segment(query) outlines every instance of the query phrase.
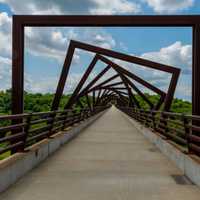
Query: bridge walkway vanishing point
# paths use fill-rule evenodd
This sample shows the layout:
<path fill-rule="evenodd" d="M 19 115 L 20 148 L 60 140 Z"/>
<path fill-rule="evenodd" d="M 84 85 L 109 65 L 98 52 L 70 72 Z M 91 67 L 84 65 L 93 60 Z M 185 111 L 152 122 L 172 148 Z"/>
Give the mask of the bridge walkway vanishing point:
<path fill-rule="evenodd" d="M 75 139 L 63 147 L 50 157 L 38 167 L 22 178 L 8 190 L 0 195 L 0 200 L 64 200 L 68 199 L 73 200 L 134 200 L 169 200 L 173 199 L 178 200 L 199 200 L 200 194 L 200 190 L 186 179 L 178 182 L 175 177 L 182 177 L 181 171 L 149 142 L 144 138 L 123 113 L 112 106 L 105 114 L 86 129 Z"/>

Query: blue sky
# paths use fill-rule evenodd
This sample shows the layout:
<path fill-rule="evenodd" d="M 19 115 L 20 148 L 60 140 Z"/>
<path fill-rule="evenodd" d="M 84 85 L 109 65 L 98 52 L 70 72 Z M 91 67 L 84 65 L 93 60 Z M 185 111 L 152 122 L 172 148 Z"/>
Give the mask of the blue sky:
<path fill-rule="evenodd" d="M 126 28 L 122 27 L 110 28 L 69 28 L 34 28 L 26 27 L 25 46 L 26 46 L 25 57 L 25 89 L 31 92 L 55 92 L 56 87 L 66 52 L 70 39 L 78 40 L 107 48 L 116 50 L 177 67 L 182 69 L 181 75 L 176 92 L 176 97 L 188 100 L 191 100 L 191 76 L 192 38 L 191 29 L 186 27 L 178 28 Z M 13 0 L 0 0 L 0 89 L 3 90 L 11 87 L 11 46 L 12 14 L 118 14 L 133 14 L 142 15 L 149 14 L 153 15 L 168 14 L 199 14 L 200 10 L 200 1 L 196 0 L 111 0 L 93 0 L 78 1 L 64 0 L 23 0 L 19 1 Z M 92 55 L 82 51 L 76 51 L 65 90 L 66 93 L 72 91 L 92 58 Z M 153 70 L 148 70 L 140 66 L 135 66 L 120 61 L 116 61 L 129 70 L 133 72 L 164 90 L 166 90 L 169 82 L 170 77 L 166 74 Z M 104 67 L 103 63 L 99 63 L 89 78 L 93 77 Z M 104 79 L 115 73 L 111 71 L 105 75 Z M 145 92 L 151 92 L 139 86 Z"/>

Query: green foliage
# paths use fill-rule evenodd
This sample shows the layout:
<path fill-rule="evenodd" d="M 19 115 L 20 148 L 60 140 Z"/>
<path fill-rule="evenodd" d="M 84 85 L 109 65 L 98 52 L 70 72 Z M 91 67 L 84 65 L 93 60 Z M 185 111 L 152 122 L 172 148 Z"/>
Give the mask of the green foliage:
<path fill-rule="evenodd" d="M 25 112 L 39 112 L 50 111 L 52 102 L 54 97 L 54 94 L 46 93 L 48 94 L 42 94 L 38 93 L 32 94 L 33 93 L 24 92 L 24 108 Z M 8 91 L 0 91 L 0 114 L 10 114 L 11 112 L 11 90 L 6 90 Z M 175 98 L 172 105 L 171 110 L 172 112 L 185 113 L 191 113 L 192 108 L 192 104 L 190 102 Z M 70 95 L 63 95 L 61 99 L 60 105 L 59 109 L 64 109 L 65 104 L 66 104 L 69 99 Z M 135 95 L 140 104 L 143 109 L 149 109 L 148 105 L 139 95 Z M 159 95 L 150 95 L 146 93 L 145 94 L 150 101 L 155 104 L 159 99 Z M 87 106 L 87 101 L 85 97 L 81 97 L 81 104 L 82 102 L 83 106 Z M 80 110 L 81 106 L 78 104 L 76 107 L 77 110 Z M 89 95 L 89 100 L 91 101 L 92 96 L 91 98 Z"/>
<path fill-rule="evenodd" d="M 183 99 L 179 99 L 175 98 L 173 101 L 171 108 L 171 110 L 172 112 L 181 113 L 191 114 L 192 110 L 192 106 L 191 102 L 182 100 Z M 149 109 L 149 105 L 138 95 L 135 95 L 136 99 L 138 100 L 140 104 L 143 109 L 147 110 Z M 159 97 L 158 95 L 150 95 L 146 93 L 145 92 L 146 97 L 154 104 L 156 104 L 157 101 L 158 103 Z"/>
<path fill-rule="evenodd" d="M 24 108 L 25 112 L 42 112 L 49 111 L 51 110 L 51 106 L 54 96 L 54 94 L 46 93 L 47 94 L 42 94 L 38 93 L 34 94 L 25 92 L 24 99 Z M 60 106 L 59 104 L 59 109 L 64 109 L 64 107 L 68 100 L 70 96 L 71 95 L 63 95 L 61 99 Z"/>
<path fill-rule="evenodd" d="M 10 114 L 11 110 L 11 92 L 10 90 L 6 90 L 4 93 L 4 91 L 0 91 L 0 114 Z"/>
<path fill-rule="evenodd" d="M 192 106 L 191 102 L 185 101 L 181 99 L 177 99 L 177 98 L 173 100 L 173 103 L 171 109 L 172 112 L 182 113 L 191 114 L 192 112 Z"/>

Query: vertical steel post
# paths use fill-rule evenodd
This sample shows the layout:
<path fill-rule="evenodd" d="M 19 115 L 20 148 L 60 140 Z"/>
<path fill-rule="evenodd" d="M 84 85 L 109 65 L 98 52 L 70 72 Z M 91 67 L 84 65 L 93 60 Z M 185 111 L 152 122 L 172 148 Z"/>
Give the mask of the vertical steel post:
<path fill-rule="evenodd" d="M 200 115 L 200 24 L 195 24 L 197 25 L 193 26 L 193 58 L 192 75 L 192 114 L 195 115 Z"/>
<path fill-rule="evenodd" d="M 21 23 L 19 19 L 15 16 L 13 16 L 13 21 L 12 40 L 12 114 L 18 114 L 23 113 L 23 101 L 24 83 L 24 27 Z"/>

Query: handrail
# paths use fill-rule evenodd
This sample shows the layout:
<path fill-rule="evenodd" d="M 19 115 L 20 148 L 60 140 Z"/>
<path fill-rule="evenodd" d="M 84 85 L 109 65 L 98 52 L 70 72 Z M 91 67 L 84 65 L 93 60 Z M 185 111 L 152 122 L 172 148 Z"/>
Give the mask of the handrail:
<path fill-rule="evenodd" d="M 186 149 L 187 153 L 191 153 L 200 156 L 200 116 L 184 114 L 184 113 L 163 112 L 161 111 L 148 110 L 138 109 L 139 108 L 117 106 L 120 110 L 124 112 L 139 122 L 143 124 L 147 127 L 158 133 L 164 137 L 165 139 L 170 140 L 180 145 L 184 148 Z"/>
<path fill-rule="evenodd" d="M 14 115 L 10 115 L 0 116 L 0 123 L 6 121 L 6 125 L 0 125 L 0 155 L 8 152 L 12 154 L 18 152 L 24 151 L 26 147 L 27 147 L 40 141 L 43 139 L 51 137 L 54 134 L 59 131 L 63 131 L 68 127 L 78 123 L 108 108 L 110 106 L 97 106 L 92 109 L 87 108 L 81 109 L 77 111 L 76 109 L 59 110 L 46 112 L 30 113 L 26 113 Z"/>

